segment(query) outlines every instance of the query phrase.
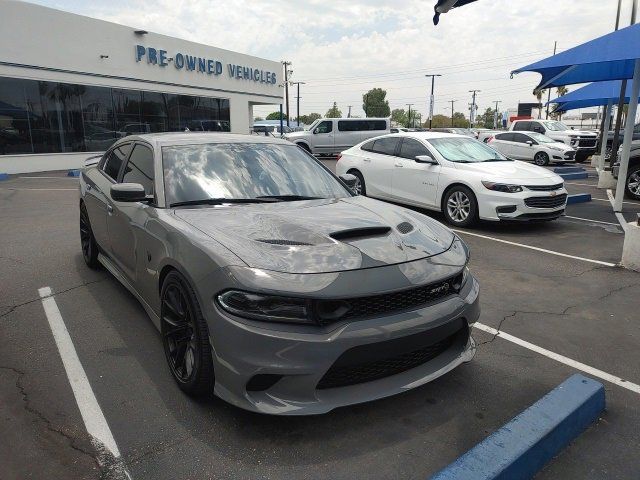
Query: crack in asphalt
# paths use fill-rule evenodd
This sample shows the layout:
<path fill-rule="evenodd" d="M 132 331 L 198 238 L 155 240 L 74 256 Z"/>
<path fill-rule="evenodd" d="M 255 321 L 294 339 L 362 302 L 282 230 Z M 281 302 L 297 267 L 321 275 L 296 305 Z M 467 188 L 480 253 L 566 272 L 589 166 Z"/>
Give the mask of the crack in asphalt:
<path fill-rule="evenodd" d="M 13 305 L 6 305 L 2 307 L 9 309 L 1 314 L 0 313 L 0 318 L 6 317 L 12 313 L 18 308 L 35 302 L 41 301 L 40 297 L 21 303 Z M 54 295 L 59 295 L 79 288 L 93 284 L 102 282 L 110 278 L 106 275 L 105 277 L 97 280 L 88 281 L 83 283 L 60 291 L 54 292 Z"/>

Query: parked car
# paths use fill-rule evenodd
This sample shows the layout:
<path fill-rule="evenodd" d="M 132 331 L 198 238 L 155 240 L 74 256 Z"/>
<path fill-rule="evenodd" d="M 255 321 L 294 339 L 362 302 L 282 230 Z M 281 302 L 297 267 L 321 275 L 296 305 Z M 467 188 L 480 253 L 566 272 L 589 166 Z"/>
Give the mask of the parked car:
<path fill-rule="evenodd" d="M 628 197 L 636 200 L 640 200 L 640 141 L 632 141 L 627 176 L 625 184 L 625 193 Z M 619 175 L 620 162 L 618 160 L 614 165 L 612 171 L 613 176 L 617 179 Z M 621 153 L 621 146 L 617 153 L 617 157 L 619 160 Z"/>
<path fill-rule="evenodd" d="M 295 132 L 285 135 L 286 139 L 313 154 L 336 154 L 359 143 L 364 140 L 390 132 L 390 122 L 388 118 L 368 118 L 364 119 L 346 118 L 325 118 L 319 120 L 314 124 L 312 129 L 299 132 Z"/>
<path fill-rule="evenodd" d="M 475 133 L 471 130 L 466 128 L 448 127 L 444 127 L 440 128 L 432 128 L 428 131 L 434 132 L 449 133 L 462 135 L 471 137 L 476 138 Z"/>
<path fill-rule="evenodd" d="M 337 163 L 336 169 L 339 174 L 352 173 L 358 180 L 355 189 L 363 195 L 424 208 L 441 211 L 448 223 L 461 227 L 471 226 L 479 219 L 490 220 L 553 220 L 563 215 L 566 204 L 567 194 L 562 178 L 549 170 L 524 162 L 511 160 L 483 143 L 471 138 L 445 133 L 425 132 L 386 135 L 364 142 L 344 152 Z"/>
<path fill-rule="evenodd" d="M 607 146 L 605 150 L 605 160 L 609 161 L 611 157 L 613 140 L 615 137 L 615 130 L 610 130 L 607 135 Z M 640 140 L 640 123 L 634 125 L 633 133 L 632 137 L 633 141 Z M 618 145 L 622 145 L 624 137 L 624 129 L 621 129 L 618 136 L 619 140 Z"/>
<path fill-rule="evenodd" d="M 485 130 L 487 131 L 483 131 L 479 132 L 477 139 L 480 141 L 484 143 L 488 143 L 496 134 L 504 132 L 504 130 Z"/>
<path fill-rule="evenodd" d="M 574 162 L 576 151 L 572 148 L 564 143 L 558 142 L 544 135 L 534 132 L 504 132 L 496 134 L 488 140 L 487 144 L 507 157 L 518 160 L 533 161 L 536 165 L 545 166 L 551 162 L 558 163 Z"/>
<path fill-rule="evenodd" d="M 257 124 L 252 126 L 251 133 L 255 134 L 267 136 L 273 136 L 280 137 L 284 134 L 292 133 L 295 130 L 283 124 L 282 133 L 281 132 L 280 125 Z"/>
<path fill-rule="evenodd" d="M 479 315 L 479 285 L 467 268 L 469 253 L 465 243 L 445 226 L 424 215 L 401 207 L 356 195 L 346 186 L 356 181 L 352 176 L 336 177 L 315 158 L 289 142 L 271 137 L 194 132 L 132 136 L 116 141 L 96 165 L 85 167 L 80 176 L 80 234 L 83 258 L 91 269 L 103 265 L 138 299 L 161 334 L 169 370 L 181 389 L 191 395 L 215 394 L 238 407 L 265 413 L 297 415 L 323 413 L 337 407 L 398 394 L 433 380 L 472 358 L 476 348 L 469 331 Z"/>
<path fill-rule="evenodd" d="M 574 130 L 561 122 L 552 120 L 535 120 L 515 120 L 510 127 L 510 131 L 525 131 L 536 132 L 547 136 L 555 140 L 566 144 L 576 150 L 575 162 L 579 163 L 583 162 L 597 151 L 598 136 L 594 132 Z"/>

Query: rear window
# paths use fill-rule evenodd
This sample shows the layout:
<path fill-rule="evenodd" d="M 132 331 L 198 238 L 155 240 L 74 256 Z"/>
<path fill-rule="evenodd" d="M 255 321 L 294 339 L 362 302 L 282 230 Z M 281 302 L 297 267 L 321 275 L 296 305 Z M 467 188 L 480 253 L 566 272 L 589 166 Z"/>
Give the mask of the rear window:
<path fill-rule="evenodd" d="M 499 133 L 501 134 L 496 134 L 494 138 L 497 140 L 508 141 L 513 141 L 514 134 L 510 133 Z"/>
<path fill-rule="evenodd" d="M 514 132 L 515 131 L 527 131 L 531 130 L 531 126 L 532 122 L 524 121 L 516 121 L 513 127 Z"/>
<path fill-rule="evenodd" d="M 395 155 L 396 148 L 399 142 L 400 137 L 386 137 L 382 138 L 376 139 L 373 143 L 372 151 L 376 153 L 388 155 Z"/>
<path fill-rule="evenodd" d="M 365 131 L 386 130 L 387 128 L 386 121 L 382 120 L 339 120 L 338 123 L 338 130 L 346 132 L 359 131 Z"/>

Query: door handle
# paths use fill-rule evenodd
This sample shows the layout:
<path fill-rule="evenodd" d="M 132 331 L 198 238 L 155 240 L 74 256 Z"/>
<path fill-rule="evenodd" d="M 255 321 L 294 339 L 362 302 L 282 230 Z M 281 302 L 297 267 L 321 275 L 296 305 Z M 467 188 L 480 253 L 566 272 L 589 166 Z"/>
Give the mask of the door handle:
<path fill-rule="evenodd" d="M 403 168 L 403 164 L 401 163 L 395 163 L 395 167 L 398 167 Z"/>
<path fill-rule="evenodd" d="M 109 215 L 113 215 L 113 212 L 114 210 L 112 205 L 108 204 L 107 207 L 107 211 Z"/>
<path fill-rule="evenodd" d="M 365 162 L 371 162 L 371 158 L 366 157 L 362 160 Z"/>

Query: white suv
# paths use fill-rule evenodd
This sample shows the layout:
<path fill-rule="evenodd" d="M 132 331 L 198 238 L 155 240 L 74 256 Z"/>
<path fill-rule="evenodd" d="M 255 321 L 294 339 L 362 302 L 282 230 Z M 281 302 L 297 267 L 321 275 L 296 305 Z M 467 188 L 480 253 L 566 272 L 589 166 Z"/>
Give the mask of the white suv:
<path fill-rule="evenodd" d="M 313 154 L 337 154 L 369 138 L 390 133 L 390 122 L 388 118 L 367 118 L 363 119 L 349 118 L 326 118 L 315 121 L 308 130 L 286 134 L 284 138 L 298 145 Z"/>
<path fill-rule="evenodd" d="M 504 132 L 497 133 L 488 139 L 487 144 L 492 148 L 498 151 L 509 158 L 520 160 L 533 161 L 536 165 L 545 166 L 552 162 L 557 162 L 562 163 L 575 161 L 576 152 L 572 147 L 536 132 Z"/>
<path fill-rule="evenodd" d="M 582 163 L 590 156 L 596 153 L 597 149 L 598 138 L 597 134 L 593 132 L 573 130 L 561 122 L 552 120 L 517 120 L 512 123 L 510 127 L 510 131 L 535 132 L 539 133 L 570 146 L 577 151 L 575 161 L 578 163 Z"/>

